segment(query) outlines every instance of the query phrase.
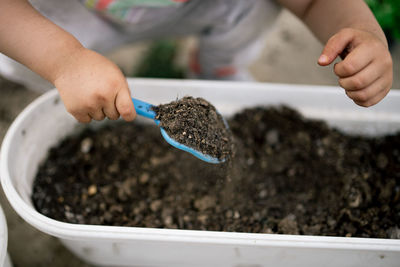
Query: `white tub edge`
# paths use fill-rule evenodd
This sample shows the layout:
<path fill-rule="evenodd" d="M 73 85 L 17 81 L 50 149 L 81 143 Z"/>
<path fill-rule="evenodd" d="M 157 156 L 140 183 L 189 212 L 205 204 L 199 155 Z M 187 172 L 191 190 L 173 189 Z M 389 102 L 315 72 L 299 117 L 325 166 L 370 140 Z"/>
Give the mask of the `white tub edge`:
<path fill-rule="evenodd" d="M 190 242 L 196 237 L 196 242 L 205 243 L 211 242 L 221 244 L 268 245 L 274 246 L 297 247 L 310 247 L 343 249 L 348 248 L 363 250 L 373 250 L 400 251 L 400 240 L 363 238 L 289 235 L 222 232 L 164 229 L 88 225 L 80 225 L 60 222 L 49 218 L 39 213 L 32 207 L 26 204 L 15 190 L 8 175 L 8 168 L 4 161 L 0 160 L 0 170 L 1 182 L 8 199 L 14 199 L 16 203 L 10 203 L 20 216 L 33 226 L 48 234 L 64 239 L 77 239 L 77 232 L 80 239 L 113 239 L 128 240 L 133 238 L 141 240 L 160 240 L 182 242 L 180 241 Z M 3 141 L 0 154 L 0 159 L 4 157 L 10 148 L 10 139 L 20 124 L 34 106 L 58 94 L 56 89 L 41 96 L 29 105 L 24 110 L 11 125 Z M 182 81 L 152 79 L 132 79 L 134 84 L 147 83 L 181 83 Z M 339 93 L 330 86 L 326 86 L 326 89 L 331 90 L 335 94 Z M 183 81 L 185 83 L 205 83 L 202 81 Z M 316 86 L 307 86 L 308 90 L 316 90 Z M 394 91 L 395 95 L 400 93 Z M 215 84 L 214 81 L 209 84 Z"/>

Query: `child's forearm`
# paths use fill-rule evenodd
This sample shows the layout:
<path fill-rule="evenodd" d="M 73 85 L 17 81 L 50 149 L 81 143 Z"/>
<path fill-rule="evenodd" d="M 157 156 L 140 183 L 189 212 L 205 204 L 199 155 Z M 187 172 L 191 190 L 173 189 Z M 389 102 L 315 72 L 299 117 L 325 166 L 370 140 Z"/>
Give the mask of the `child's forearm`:
<path fill-rule="evenodd" d="M 73 36 L 56 25 L 44 17 L 39 13 L 25 0 L 0 0 L 0 52 L 8 56 L 21 63 L 40 75 L 47 80 L 54 83 L 63 63 L 71 57 L 78 50 L 82 49 L 82 45 Z"/>
<path fill-rule="evenodd" d="M 332 35 L 333 35 L 343 28 L 350 28 L 362 30 L 373 33 L 375 35 L 387 46 L 387 42 L 384 34 L 372 13 L 363 0 L 299 0 L 295 1 L 291 0 L 278 0 L 281 4 L 289 9 L 303 21 L 324 44 Z"/>
<path fill-rule="evenodd" d="M 83 47 L 77 39 L 41 15 L 25 0 L 0 0 L 0 52 L 23 64 L 49 81 L 57 88 L 67 110 L 80 122 L 89 122 L 93 119 L 101 120 L 107 117 L 111 119 L 117 119 L 121 116 L 128 121 L 133 120 L 136 114 L 130 95 L 129 87 L 123 74 L 116 65 L 101 55 Z"/>

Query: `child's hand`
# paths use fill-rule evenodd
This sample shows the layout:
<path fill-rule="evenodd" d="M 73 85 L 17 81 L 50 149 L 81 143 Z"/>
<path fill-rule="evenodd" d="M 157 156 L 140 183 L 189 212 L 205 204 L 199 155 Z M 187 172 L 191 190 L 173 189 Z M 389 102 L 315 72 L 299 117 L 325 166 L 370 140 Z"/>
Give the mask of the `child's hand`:
<path fill-rule="evenodd" d="M 325 66 L 331 64 L 337 56 L 341 55 L 344 60 L 334 65 L 334 73 L 339 77 L 339 83 L 346 91 L 347 96 L 351 98 L 356 104 L 366 107 L 376 104 L 386 96 L 392 86 L 393 72 L 391 56 L 385 43 L 375 35 L 369 32 L 347 28 L 340 31 L 329 39 L 318 61 L 320 65 Z"/>
<path fill-rule="evenodd" d="M 104 57 L 93 51 L 83 48 L 79 48 L 78 51 L 60 63 L 60 68 L 53 83 L 58 89 L 67 111 L 73 115 L 79 122 L 87 123 L 93 120 L 102 120 L 106 117 L 113 120 L 118 119 L 121 115 L 125 120 L 130 121 L 134 119 L 136 115 L 126 80 L 124 76 L 117 66 Z"/>

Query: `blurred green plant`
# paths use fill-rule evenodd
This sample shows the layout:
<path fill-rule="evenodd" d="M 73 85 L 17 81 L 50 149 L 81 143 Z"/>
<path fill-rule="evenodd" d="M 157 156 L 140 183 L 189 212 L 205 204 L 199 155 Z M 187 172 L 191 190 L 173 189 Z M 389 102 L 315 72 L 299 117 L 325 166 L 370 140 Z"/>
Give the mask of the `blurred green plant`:
<path fill-rule="evenodd" d="M 184 74 L 183 69 L 176 65 L 175 60 L 177 53 L 179 47 L 176 40 L 160 40 L 160 41 L 156 41 L 152 44 L 140 63 L 136 71 L 133 75 L 134 77 L 157 78 L 167 78 L 184 79 Z"/>
<path fill-rule="evenodd" d="M 365 0 L 368 5 L 371 9 L 380 25 L 387 35 L 389 34 L 392 36 L 386 36 L 389 38 L 393 38 L 396 40 L 400 40 L 400 0 Z"/>

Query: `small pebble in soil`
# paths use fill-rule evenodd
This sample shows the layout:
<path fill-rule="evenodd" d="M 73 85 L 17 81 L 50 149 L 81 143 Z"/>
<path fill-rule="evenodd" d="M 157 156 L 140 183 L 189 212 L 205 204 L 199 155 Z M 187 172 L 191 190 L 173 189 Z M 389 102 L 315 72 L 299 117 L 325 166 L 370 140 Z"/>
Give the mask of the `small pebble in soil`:
<path fill-rule="evenodd" d="M 209 155 L 220 160 L 226 159 L 231 153 L 231 133 L 227 128 L 222 117 L 211 103 L 202 98 L 195 98 L 188 96 L 167 104 L 160 105 L 154 108 L 156 115 L 155 119 L 160 121 L 159 127 L 163 127 L 171 138 L 206 155 Z"/>
<path fill-rule="evenodd" d="M 88 195 L 91 196 L 97 193 L 97 186 L 95 185 L 90 185 L 88 189 Z"/>
<path fill-rule="evenodd" d="M 81 152 L 84 153 L 88 153 L 90 150 L 93 144 L 93 142 L 91 138 L 86 138 L 82 140 L 81 145 Z"/>

